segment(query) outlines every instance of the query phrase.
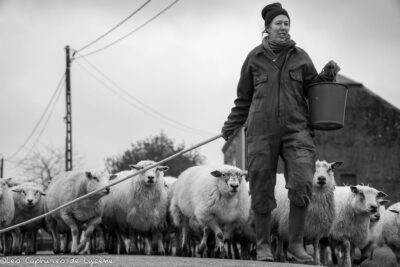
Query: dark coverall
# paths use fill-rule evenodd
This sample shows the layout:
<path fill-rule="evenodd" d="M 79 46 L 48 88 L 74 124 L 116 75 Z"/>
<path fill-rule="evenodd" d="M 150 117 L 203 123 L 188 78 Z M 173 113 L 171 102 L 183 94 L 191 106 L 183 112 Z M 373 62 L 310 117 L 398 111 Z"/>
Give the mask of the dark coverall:
<path fill-rule="evenodd" d="M 241 69 L 241 74 L 237 89 L 237 98 L 229 116 L 222 129 L 222 133 L 231 133 L 245 123 L 246 140 L 248 148 L 248 174 L 252 199 L 252 209 L 257 213 L 262 214 L 273 210 L 276 206 L 274 191 L 279 156 L 281 156 L 285 164 L 285 174 L 290 201 L 298 207 L 306 207 L 310 201 L 313 172 L 315 167 L 315 146 L 313 140 L 313 131 L 309 126 L 309 113 L 305 90 L 310 84 L 320 81 L 328 81 L 325 77 L 319 76 L 308 54 L 303 50 L 293 45 L 287 53 L 281 68 L 277 64 L 260 44 L 249 53 Z"/>

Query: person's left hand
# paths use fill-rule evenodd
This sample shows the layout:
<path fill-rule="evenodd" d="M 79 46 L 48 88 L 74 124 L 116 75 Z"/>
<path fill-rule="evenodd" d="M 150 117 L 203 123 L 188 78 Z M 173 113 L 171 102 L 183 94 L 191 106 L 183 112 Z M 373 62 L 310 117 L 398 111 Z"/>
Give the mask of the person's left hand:
<path fill-rule="evenodd" d="M 330 60 L 324 67 L 322 73 L 329 77 L 335 78 L 337 74 L 341 69 L 337 64 L 337 63 L 332 60 Z"/>

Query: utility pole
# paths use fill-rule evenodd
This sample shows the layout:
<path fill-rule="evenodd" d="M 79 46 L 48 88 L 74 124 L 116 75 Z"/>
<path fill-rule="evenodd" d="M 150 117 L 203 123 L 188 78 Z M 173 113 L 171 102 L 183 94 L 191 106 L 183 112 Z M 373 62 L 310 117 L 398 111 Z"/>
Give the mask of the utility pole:
<path fill-rule="evenodd" d="M 0 154 L 1 155 L 0 166 L 0 178 L 3 178 L 3 171 L 4 159 L 2 154 Z"/>
<path fill-rule="evenodd" d="M 70 48 L 71 47 L 67 46 L 65 47 L 66 53 L 66 115 L 65 119 L 66 125 L 66 139 L 65 166 L 65 170 L 68 171 L 72 170 L 72 125 L 71 104 L 71 94 L 70 73 L 70 65 L 71 61 L 70 56 Z"/>

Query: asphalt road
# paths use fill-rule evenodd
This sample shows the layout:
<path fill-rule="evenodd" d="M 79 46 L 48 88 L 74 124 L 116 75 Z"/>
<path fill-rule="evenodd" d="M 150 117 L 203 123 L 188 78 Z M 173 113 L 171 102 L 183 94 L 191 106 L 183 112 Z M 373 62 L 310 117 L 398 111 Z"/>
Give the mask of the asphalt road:
<path fill-rule="evenodd" d="M 103 267 L 110 266 L 115 267 L 138 266 L 150 266 L 154 267 L 165 266 L 200 266 L 215 267 L 220 266 L 239 267 L 256 266 L 281 267 L 288 267 L 293 266 L 295 267 L 310 266 L 306 265 L 283 263 L 270 263 L 253 261 L 218 259 L 194 258 L 163 256 L 148 256 L 126 255 L 110 255 L 106 254 L 94 255 L 67 255 L 41 254 L 43 255 L 21 256 L 4 256 L 0 257 L 0 266 L 21 266 L 28 267 L 45 266 L 49 267 L 56 266 L 61 266 L 65 267 L 70 266 L 76 267 L 83 266 L 89 267 L 87 266 Z"/>

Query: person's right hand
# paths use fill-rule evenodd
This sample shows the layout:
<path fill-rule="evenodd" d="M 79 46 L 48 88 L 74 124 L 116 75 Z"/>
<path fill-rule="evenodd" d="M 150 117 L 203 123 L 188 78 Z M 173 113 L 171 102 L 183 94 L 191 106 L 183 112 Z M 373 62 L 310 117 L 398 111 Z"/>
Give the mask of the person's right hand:
<path fill-rule="evenodd" d="M 222 136 L 226 142 L 227 141 L 228 141 L 231 136 L 232 136 L 233 132 L 233 130 L 226 130 L 222 129 L 221 134 L 222 132 Z"/>

